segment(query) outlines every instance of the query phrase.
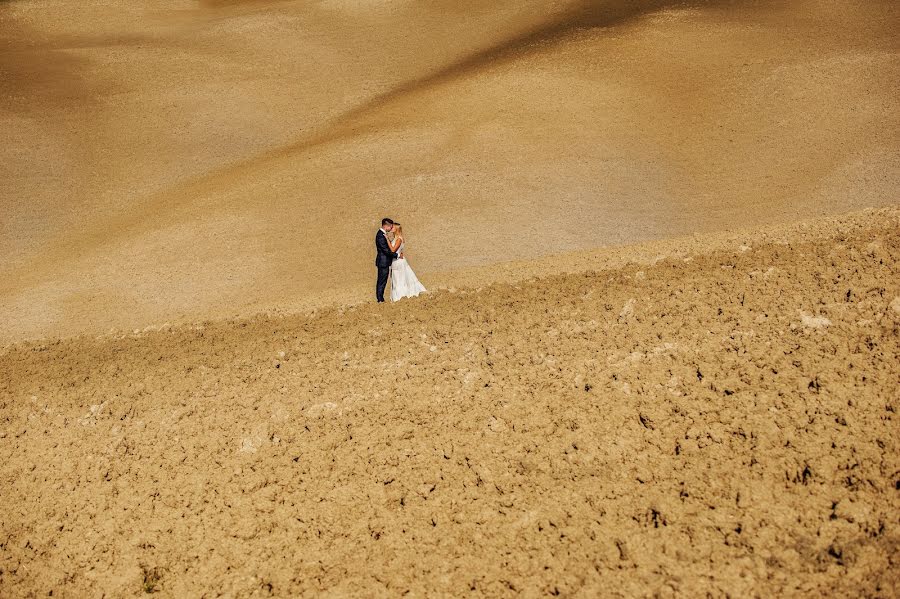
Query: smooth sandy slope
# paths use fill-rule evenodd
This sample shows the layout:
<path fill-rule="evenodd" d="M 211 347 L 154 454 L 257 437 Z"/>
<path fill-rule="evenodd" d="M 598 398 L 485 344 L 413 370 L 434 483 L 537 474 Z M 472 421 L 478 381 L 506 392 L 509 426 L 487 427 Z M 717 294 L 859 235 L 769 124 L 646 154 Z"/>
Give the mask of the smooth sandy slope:
<path fill-rule="evenodd" d="M 659 0 L 448 0 L 194 1 L 180 0 L 6 0 L 0 11 L 0 341 L 122 329 L 370 298 L 373 235 L 379 217 L 392 214 L 408 227 L 411 261 L 427 283 L 457 269 L 697 232 L 786 221 L 896 203 L 900 176 L 900 34 L 900 4 L 892 0 L 748 0 L 683 2 Z"/>
<path fill-rule="evenodd" d="M 17 344 L 0 353 L 0 596 L 139 596 L 152 589 L 164 596 L 638 596 L 897 597 L 900 562 L 900 396 L 900 210 L 894 208 L 753 232 L 681 239 L 664 253 L 660 244 L 594 254 L 577 257 L 583 272 L 465 291 L 445 291 L 400 303 L 328 309 L 311 316 L 258 317 L 136 333 Z M 644 261 L 602 269 L 630 254 Z"/>

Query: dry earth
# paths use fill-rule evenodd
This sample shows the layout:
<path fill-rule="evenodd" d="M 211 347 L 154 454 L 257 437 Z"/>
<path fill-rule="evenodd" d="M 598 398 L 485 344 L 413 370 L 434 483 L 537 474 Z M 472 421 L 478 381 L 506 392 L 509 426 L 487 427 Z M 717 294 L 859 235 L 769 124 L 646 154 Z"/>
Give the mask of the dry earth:
<path fill-rule="evenodd" d="M 309 316 L 259 317 L 114 336 L 13 344 L 0 352 L 0 596 L 137 596 L 154 589 L 163 596 L 436 595 L 777 596 L 897 597 L 900 592 L 900 439 L 896 411 L 900 405 L 900 210 L 894 208 L 796 226 L 795 233 L 742 232 L 733 246 L 708 252 L 707 238 L 680 240 L 680 251 L 653 261 L 458 292 L 445 291 L 392 305 L 331 308 Z"/>
<path fill-rule="evenodd" d="M 900 34 L 900 4 L 893 0 L 317 0 L 0 0 L 0 591 L 0 596 L 74 596 L 463 595 L 900 596 L 900 435 L 895 417 L 900 383 Z M 384 213 L 404 221 L 413 265 L 433 294 L 395 305 L 371 306 L 372 233 Z"/>
<path fill-rule="evenodd" d="M 250 0 L 0 0 L 0 316 L 0 342 L 252 313 L 262 309 L 333 303 L 335 295 L 370 298 L 373 230 L 385 213 L 404 222 L 417 272 L 431 276 L 469 267 L 735 227 L 791 221 L 896 203 L 900 177 L 900 3 L 890 0 Z"/>

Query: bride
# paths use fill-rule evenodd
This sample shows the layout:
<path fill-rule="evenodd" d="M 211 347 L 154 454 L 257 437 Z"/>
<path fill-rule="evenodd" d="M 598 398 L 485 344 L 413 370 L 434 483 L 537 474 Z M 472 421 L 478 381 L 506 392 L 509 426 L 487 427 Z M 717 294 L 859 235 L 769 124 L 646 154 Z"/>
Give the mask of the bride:
<path fill-rule="evenodd" d="M 392 262 L 390 269 L 391 284 L 390 297 L 392 302 L 397 301 L 405 297 L 413 297 L 427 291 L 420 282 L 404 257 L 400 257 Z M 405 244 L 401 224 L 394 223 L 392 239 L 389 243 L 391 251 L 404 256 Z"/>

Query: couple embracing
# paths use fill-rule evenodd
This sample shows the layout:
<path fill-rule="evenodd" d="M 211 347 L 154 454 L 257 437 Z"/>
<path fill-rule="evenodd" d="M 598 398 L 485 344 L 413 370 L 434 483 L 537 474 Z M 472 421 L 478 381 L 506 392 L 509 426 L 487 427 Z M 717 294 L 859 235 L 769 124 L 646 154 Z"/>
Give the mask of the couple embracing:
<path fill-rule="evenodd" d="M 403 236 L 402 226 L 389 218 L 383 218 L 381 227 L 376 234 L 375 242 L 377 254 L 376 259 L 376 264 L 378 271 L 376 290 L 376 298 L 379 303 L 384 302 L 384 293 L 389 277 L 391 281 L 390 297 L 392 302 L 407 297 L 414 297 L 426 291 L 415 275 L 404 256 L 405 244 Z"/>

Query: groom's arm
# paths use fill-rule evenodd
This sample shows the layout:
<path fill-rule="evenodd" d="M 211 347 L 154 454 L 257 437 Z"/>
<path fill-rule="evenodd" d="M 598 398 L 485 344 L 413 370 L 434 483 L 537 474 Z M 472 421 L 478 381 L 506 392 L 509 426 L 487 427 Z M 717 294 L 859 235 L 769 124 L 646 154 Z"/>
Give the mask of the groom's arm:
<path fill-rule="evenodd" d="M 380 251 L 390 256 L 394 259 L 398 257 L 397 253 L 392 251 L 389 246 L 386 237 L 383 235 L 376 235 L 376 245 L 379 250 Z"/>

